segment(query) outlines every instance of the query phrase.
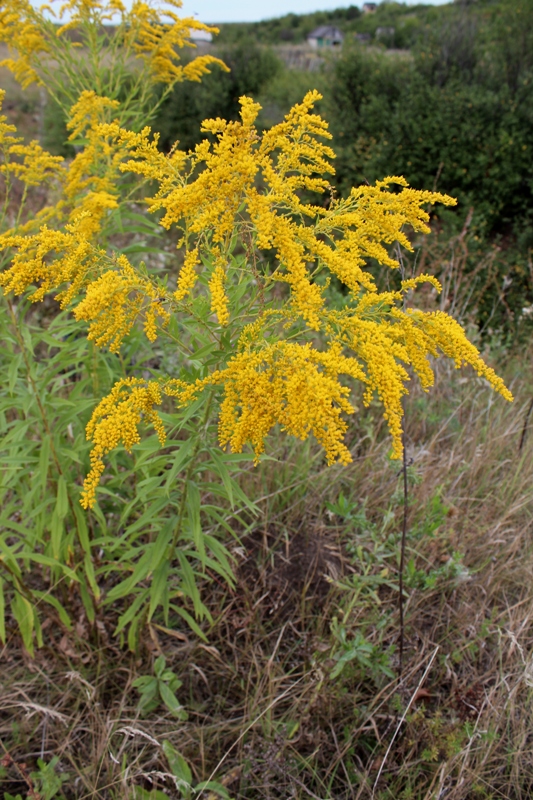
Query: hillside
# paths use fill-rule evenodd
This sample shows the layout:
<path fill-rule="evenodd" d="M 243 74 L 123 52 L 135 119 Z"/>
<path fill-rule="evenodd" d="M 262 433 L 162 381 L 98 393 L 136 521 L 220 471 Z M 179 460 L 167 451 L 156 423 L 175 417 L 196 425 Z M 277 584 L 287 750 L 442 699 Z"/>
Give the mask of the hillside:
<path fill-rule="evenodd" d="M 245 41 L 253 41 L 260 44 L 277 45 L 285 43 L 302 43 L 314 28 L 323 25 L 336 26 L 348 39 L 364 34 L 370 36 L 370 40 L 383 42 L 386 46 L 402 49 L 413 47 L 425 39 L 432 29 L 446 22 L 457 13 L 458 8 L 470 17 L 478 19 L 490 19 L 500 11 L 501 3 L 497 0 L 478 0 L 474 3 L 466 2 L 453 2 L 438 6 L 426 4 L 410 4 L 394 2 L 381 2 L 374 13 L 364 13 L 359 6 L 352 5 L 342 8 L 305 14 L 290 13 L 283 16 L 254 23 L 230 23 L 220 24 L 220 34 L 217 40 L 220 45 L 241 43 Z M 394 28 L 394 33 L 377 32 L 384 28 Z"/>

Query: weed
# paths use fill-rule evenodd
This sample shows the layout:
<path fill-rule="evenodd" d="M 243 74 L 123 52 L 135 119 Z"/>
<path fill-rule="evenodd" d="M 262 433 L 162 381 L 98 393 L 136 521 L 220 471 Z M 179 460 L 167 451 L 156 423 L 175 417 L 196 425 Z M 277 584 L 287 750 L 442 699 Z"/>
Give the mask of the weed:
<path fill-rule="evenodd" d="M 162 655 L 156 659 L 154 666 L 154 676 L 140 676 L 133 681 L 132 686 L 137 689 L 140 695 L 138 710 L 144 716 L 155 710 L 162 703 L 177 719 L 186 720 L 187 714 L 177 699 L 176 692 L 183 684 L 171 670 L 166 669 L 166 658 Z"/>

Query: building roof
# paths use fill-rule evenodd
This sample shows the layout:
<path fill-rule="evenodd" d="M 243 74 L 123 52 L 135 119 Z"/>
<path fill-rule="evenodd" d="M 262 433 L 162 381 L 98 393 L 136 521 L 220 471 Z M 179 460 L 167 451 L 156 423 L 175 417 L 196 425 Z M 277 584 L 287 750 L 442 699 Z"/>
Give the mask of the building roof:
<path fill-rule="evenodd" d="M 337 27 L 324 25 L 318 27 L 308 35 L 308 40 L 309 38 L 318 39 L 326 39 L 337 40 L 342 41 L 344 37 L 342 33 Z"/>

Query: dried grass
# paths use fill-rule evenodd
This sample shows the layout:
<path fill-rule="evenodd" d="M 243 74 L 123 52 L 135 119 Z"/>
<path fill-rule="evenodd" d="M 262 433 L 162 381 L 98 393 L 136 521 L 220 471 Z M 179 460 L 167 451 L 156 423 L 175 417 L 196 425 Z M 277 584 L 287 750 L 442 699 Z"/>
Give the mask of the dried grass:
<path fill-rule="evenodd" d="M 533 789 L 533 767 L 531 698 L 533 683 L 532 509 L 531 500 L 533 435 L 526 435 L 521 453 L 518 449 L 531 392 L 529 379 L 530 353 L 505 366 L 517 398 L 512 407 L 495 398 L 475 377 L 466 378 L 440 363 L 436 391 L 428 397 L 415 392 L 409 400 L 407 435 L 411 480 L 408 558 L 423 575 L 441 570 L 455 550 L 462 552 L 463 573 L 439 578 L 434 586 L 407 589 L 405 671 L 400 682 L 357 668 L 346 669 L 336 680 L 328 676 L 335 665 L 331 622 L 349 602 L 349 592 L 334 584 L 362 571 L 352 545 L 359 544 L 376 558 L 373 573 L 394 568 L 401 514 L 398 469 L 388 461 L 386 436 L 377 414 L 363 415 L 352 431 L 353 466 L 324 470 L 311 447 L 280 444 L 277 462 L 268 462 L 246 478 L 265 511 L 262 520 L 235 548 L 237 584 L 232 592 L 211 576 L 203 586 L 214 620 L 206 645 L 185 629 L 169 630 L 155 623 L 146 632 L 141 653 L 129 654 L 113 637 L 114 617 L 102 614 L 93 630 L 81 616 L 73 635 L 49 625 L 45 631 L 46 646 L 32 660 L 13 637 L 1 651 L 0 734 L 7 774 L 0 786 L 12 794 L 28 792 L 27 774 L 39 758 L 60 757 L 56 769 L 70 774 L 62 789 L 66 798 L 134 798 L 134 786 L 159 789 L 171 797 L 180 797 L 160 745 L 168 739 L 190 763 L 196 782 L 215 776 L 234 798 L 449 798 L 529 798 Z M 133 679 L 150 672 L 153 659 L 162 652 L 184 684 L 178 695 L 190 714 L 187 722 L 177 722 L 162 708 L 140 719 Z M 343 622 L 350 637 L 363 630 L 366 640 L 383 648 L 398 644 L 397 593 L 384 585 L 379 591 L 379 606 L 357 601 Z M 386 526 L 382 537 L 393 536 L 393 556 L 380 555 L 365 531 L 325 512 L 324 502 L 336 500 L 340 490 L 356 504 L 364 501 L 367 521 Z M 428 509 L 438 496 L 449 510 L 435 535 L 428 530 Z"/>

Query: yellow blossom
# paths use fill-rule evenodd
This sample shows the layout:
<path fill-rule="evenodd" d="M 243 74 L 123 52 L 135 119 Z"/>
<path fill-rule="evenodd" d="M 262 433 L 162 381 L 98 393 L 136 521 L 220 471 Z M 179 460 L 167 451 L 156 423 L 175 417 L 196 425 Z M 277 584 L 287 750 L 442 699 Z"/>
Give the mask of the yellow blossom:
<path fill-rule="evenodd" d="M 9 147 L 9 155 L 22 157 L 22 162 L 10 162 L 9 164 L 0 166 L 0 171 L 9 171 L 28 186 L 38 186 L 46 180 L 56 177 L 61 174 L 63 161 L 62 156 L 54 156 L 43 149 L 34 139 L 28 145 L 14 144 Z"/>
<path fill-rule="evenodd" d="M 227 71 L 227 67 L 216 57 L 209 55 L 200 56 L 181 66 L 178 48 L 195 48 L 190 34 L 194 29 L 216 34 L 219 29 L 203 24 L 193 17 L 181 18 L 172 8 L 180 10 L 181 0 L 168 0 L 163 4 L 134 0 L 129 9 L 121 0 L 67 0 L 56 14 L 48 5 L 36 10 L 28 0 L 5 0 L 0 10 L 0 41 L 5 41 L 13 55 L 0 64 L 11 70 L 18 81 L 25 87 L 34 82 L 61 90 L 61 78 L 52 67 L 53 59 L 61 63 L 69 60 L 72 67 L 74 49 L 82 44 L 90 49 L 95 45 L 89 31 L 100 31 L 103 26 L 113 23 L 116 41 L 106 46 L 111 75 L 134 57 L 144 61 L 144 82 L 173 85 L 176 81 L 188 80 L 199 81 L 214 65 Z M 100 63 L 94 62 L 89 65 L 83 64 L 87 88 L 98 85 Z M 63 34 L 72 30 L 80 30 L 83 42 L 68 42 Z M 46 11 L 65 23 L 59 26 L 51 25 L 44 15 Z M 78 69 L 78 81 L 83 70 Z"/>
<path fill-rule="evenodd" d="M 342 356 L 338 344 L 323 353 L 307 345 L 279 342 L 256 351 L 243 351 L 230 360 L 225 370 L 215 373 L 212 379 L 224 389 L 219 422 L 219 438 L 222 446 L 229 443 L 234 452 L 240 452 L 247 442 L 251 443 L 257 459 L 264 450 L 264 439 L 277 423 L 290 434 L 304 440 L 312 432 L 324 448 L 328 464 L 337 461 L 345 464 L 351 462 L 351 456 L 342 439 L 348 427 L 341 413 L 351 414 L 355 410 L 348 400 L 350 389 L 339 382 L 339 373 L 364 380 L 364 374 L 356 361 Z"/>
<path fill-rule="evenodd" d="M 197 277 L 195 266 L 199 263 L 198 254 L 198 249 L 194 248 L 187 253 L 180 271 L 177 283 L 177 288 L 174 294 L 174 299 L 179 302 L 183 300 L 190 292 L 196 283 Z"/>
<path fill-rule="evenodd" d="M 7 146 L 11 146 L 22 141 L 22 137 L 14 137 L 12 134 L 17 132 L 16 126 L 7 123 L 7 117 L 4 115 L 0 115 L 0 145 L 4 150 Z M 2 89 L 0 89 L 0 108 L 2 107 L 6 92 Z"/>
<path fill-rule="evenodd" d="M 163 154 L 147 126 L 137 133 L 120 125 L 117 102 L 86 90 L 71 110 L 69 128 L 85 144 L 65 168 L 32 144 L 25 150 L 11 135 L 15 132 L 0 119 L 3 152 L 23 159 L 9 169 L 30 181 L 60 172 L 64 192 L 54 211 L 45 208 L 32 224 L 0 235 L 0 246 L 14 252 L 9 268 L 0 276 L 1 287 L 19 294 L 31 287 L 33 302 L 53 290 L 61 304 L 75 303 L 74 316 L 89 323 L 88 338 L 116 352 L 134 325 L 141 324 L 151 343 L 174 316 L 187 334 L 202 325 L 200 341 L 216 348 L 216 362 L 207 361 L 197 379 L 164 376 L 156 383 L 133 379 L 120 382 L 99 405 L 87 430 L 93 448 L 83 503 L 91 506 L 106 454 L 122 442 L 127 450 L 139 439 L 138 425 L 143 415 L 163 435 L 154 407 L 167 395 L 183 409 L 203 392 L 212 392 L 219 403 L 219 443 L 239 453 L 248 443 L 258 459 L 275 425 L 301 439 L 313 434 L 322 446 L 328 463 L 348 463 L 351 457 L 345 438 L 348 417 L 356 412 L 350 396 L 354 381 L 364 385 L 363 405 L 378 397 L 391 435 L 393 457 L 402 456 L 402 400 L 414 374 L 426 391 L 434 382 L 431 358 L 452 357 L 457 367 L 467 363 L 507 399 L 513 399 L 503 383 L 485 363 L 460 326 L 443 312 L 423 312 L 409 307 L 412 292 L 424 281 L 440 291 L 440 283 L 429 274 L 398 281 L 398 288 L 380 292 L 365 264 L 371 258 L 395 271 L 400 266 L 390 245 L 412 249 L 405 227 L 427 233 L 429 217 L 423 206 L 438 202 L 453 206 L 455 200 L 439 193 L 414 190 L 400 177 L 390 177 L 319 205 L 304 200 L 305 192 L 327 193 L 333 168 L 327 125 L 312 109 L 320 96 L 312 91 L 276 126 L 262 134 L 255 125 L 260 105 L 243 96 L 239 121 L 205 120 L 203 130 L 211 136 L 187 154 L 175 147 Z M 178 229 L 178 249 L 186 253 L 168 280 L 174 291 L 141 266 L 96 244 L 99 235 L 123 203 L 121 177 L 126 172 L 156 188 L 145 201 L 150 212 L 161 212 L 161 226 Z M 146 44 L 152 36 L 162 59 L 172 56 L 164 49 L 173 37 L 155 27 L 149 6 L 138 2 L 134 11 L 144 27 Z M 347 288 L 342 309 L 329 309 L 324 288 L 333 276 Z M 268 264 L 257 257 L 259 250 L 271 252 Z"/>
<path fill-rule="evenodd" d="M 107 110 L 115 111 L 119 106 L 119 101 L 100 96 L 93 90 L 83 90 L 76 103 L 72 106 L 67 124 L 67 129 L 71 131 L 69 138 L 71 141 L 84 134 L 86 130 L 94 128 L 97 123 L 101 123 L 105 121 Z"/>
<path fill-rule="evenodd" d="M 49 44 L 39 22 L 39 12 L 34 9 L 28 0 L 7 0 L 0 8 L 0 41 L 5 42 L 10 50 L 16 57 L 2 60 L 0 66 L 9 68 L 24 89 L 33 82 L 44 83 L 36 70 L 39 61 L 50 49 Z"/>
<path fill-rule="evenodd" d="M 218 263 L 213 272 L 209 284 L 209 288 L 211 296 L 211 309 L 213 313 L 217 315 L 219 324 L 224 326 L 228 324 L 229 320 L 228 302 L 228 298 L 224 290 L 224 286 L 226 275 L 224 267 Z"/>
<path fill-rule="evenodd" d="M 161 401 L 161 393 L 159 385 L 155 381 L 147 382 L 132 377 L 116 383 L 110 394 L 101 401 L 94 411 L 90 421 L 87 426 L 87 437 L 94 442 L 90 457 L 92 467 L 85 480 L 81 501 L 84 508 L 88 508 L 94 505 L 96 488 L 104 469 L 103 457 L 122 443 L 128 452 L 140 439 L 138 428 L 142 418 L 153 425 L 160 441 L 163 446 L 166 437 L 162 421 L 154 409 Z"/>

